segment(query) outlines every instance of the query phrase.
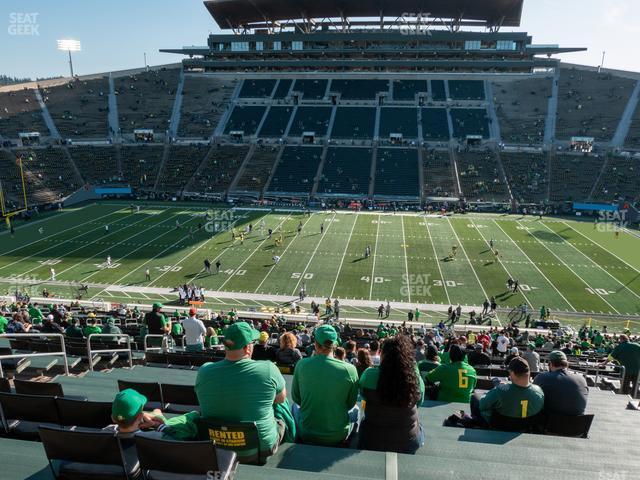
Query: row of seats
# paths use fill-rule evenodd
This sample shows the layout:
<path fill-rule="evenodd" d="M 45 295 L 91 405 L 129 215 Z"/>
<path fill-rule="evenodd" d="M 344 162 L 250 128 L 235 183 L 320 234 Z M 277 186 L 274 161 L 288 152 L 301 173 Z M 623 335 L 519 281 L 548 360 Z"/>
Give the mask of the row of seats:
<path fill-rule="evenodd" d="M 237 172 L 249 151 L 249 147 L 245 146 L 227 145 L 218 145 L 213 147 L 208 157 L 199 171 L 194 175 L 192 188 L 194 192 L 205 193 L 222 193 L 227 191 Z"/>
<path fill-rule="evenodd" d="M 525 203 L 538 203 L 544 201 L 547 195 L 549 180 L 548 155 L 529 153 L 500 152 L 500 156 L 505 170 L 506 177 L 514 197 L 520 204 Z"/>
<path fill-rule="evenodd" d="M 237 80 L 223 79 L 207 76 L 200 77 L 188 75 L 185 79 L 182 95 L 181 117 L 178 132 L 178 137 L 193 137 L 208 138 L 213 132 L 226 109 L 229 101 L 237 85 Z"/>
<path fill-rule="evenodd" d="M 163 169 L 159 176 L 158 190 L 170 193 L 176 193 L 182 190 L 195 173 L 208 151 L 210 147 L 206 145 L 197 145 L 193 146 L 174 146 L 170 147 L 169 153 Z"/>
<path fill-rule="evenodd" d="M 460 152 L 457 157 L 459 175 L 462 191 L 465 198 L 470 201 L 477 201 L 503 202 L 508 200 L 508 189 L 504 179 L 500 171 L 498 163 L 498 159 L 495 152 Z"/>
<path fill-rule="evenodd" d="M 25 89 L 0 93 L 0 135 L 9 138 L 17 138 L 19 133 L 26 132 L 40 132 L 44 135 L 48 135 L 48 129 L 44 122 L 40 106 L 33 90 Z"/>
<path fill-rule="evenodd" d="M 239 179 L 235 189 L 238 191 L 246 191 L 261 192 L 264 188 L 273 169 L 279 153 L 281 149 L 279 147 L 258 145 L 255 149 Z"/>

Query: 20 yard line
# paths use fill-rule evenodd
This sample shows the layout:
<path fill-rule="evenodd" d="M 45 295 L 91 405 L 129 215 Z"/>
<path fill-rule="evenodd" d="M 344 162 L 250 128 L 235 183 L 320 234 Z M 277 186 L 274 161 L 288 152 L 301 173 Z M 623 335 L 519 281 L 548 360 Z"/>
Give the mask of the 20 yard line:
<path fill-rule="evenodd" d="M 335 277 L 331 292 L 329 296 L 331 298 L 333 298 L 334 293 L 337 283 L 348 249 L 358 217 L 355 213 L 354 216 L 354 222 L 351 228 L 342 256 L 337 273 Z"/>
<path fill-rule="evenodd" d="M 513 239 L 506 232 L 497 222 L 494 218 L 493 221 L 496 225 L 509 239 L 518 249 L 524 256 L 534 267 L 543 277 L 556 291 L 572 310 L 576 313 L 576 309 L 561 292 L 531 259 Z"/>
<path fill-rule="evenodd" d="M 381 217 L 382 216 L 378 215 L 376 235 L 376 239 L 374 249 L 373 258 L 372 273 L 370 279 L 370 291 L 369 300 L 373 299 L 372 298 L 372 293 L 374 284 L 374 280 L 376 259 L 378 247 L 379 233 L 381 221 Z"/>
<path fill-rule="evenodd" d="M 411 303 L 411 289 L 407 257 L 407 247 L 406 243 L 405 234 L 404 222 L 403 217 L 401 217 L 402 233 L 403 244 L 404 254 L 404 258 L 406 277 L 407 291 L 408 303 Z"/>

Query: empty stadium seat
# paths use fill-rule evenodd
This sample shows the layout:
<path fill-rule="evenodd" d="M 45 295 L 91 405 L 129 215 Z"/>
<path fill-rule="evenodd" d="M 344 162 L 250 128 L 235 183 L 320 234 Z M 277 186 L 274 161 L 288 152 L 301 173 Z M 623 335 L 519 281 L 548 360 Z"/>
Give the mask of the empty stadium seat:
<path fill-rule="evenodd" d="M 196 395 L 194 387 L 191 385 L 186 385 L 166 384 L 161 384 L 162 399 L 165 404 L 165 411 L 171 413 L 187 413 L 193 411 L 199 411 L 199 401 Z"/>
<path fill-rule="evenodd" d="M 132 389 L 145 396 L 148 401 L 144 408 L 147 410 L 159 409 L 163 410 L 165 406 L 162 396 L 162 391 L 159 383 L 155 382 L 144 382 L 128 381 L 120 379 L 118 381 L 118 390 L 121 391 L 128 389 Z"/>
<path fill-rule="evenodd" d="M 47 396 L 23 395 L 8 393 L 0 393 L 0 409 L 1 409 L 5 433 L 30 440 L 34 440 L 38 438 L 38 425 L 46 424 L 51 425 L 60 425 L 60 420 L 56 406 L 56 397 Z"/>
<path fill-rule="evenodd" d="M 104 402 L 86 401 L 69 398 L 56 398 L 56 405 L 59 415 L 60 425 L 69 427 L 73 426 L 87 428 L 94 428 L 98 429 L 103 428 L 113 423 L 111 416 L 112 408 L 112 402 Z"/>
<path fill-rule="evenodd" d="M 54 382 L 39 382 L 14 379 L 14 387 L 17 394 L 26 395 L 47 396 L 60 397 L 64 397 L 63 389 L 61 384 Z M 86 396 L 80 399 L 82 400 L 86 400 Z"/>

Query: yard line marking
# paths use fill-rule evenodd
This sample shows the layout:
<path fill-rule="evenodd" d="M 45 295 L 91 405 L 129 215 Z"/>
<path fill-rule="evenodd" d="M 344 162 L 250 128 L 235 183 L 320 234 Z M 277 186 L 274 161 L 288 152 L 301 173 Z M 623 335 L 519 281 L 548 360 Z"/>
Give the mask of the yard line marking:
<path fill-rule="evenodd" d="M 612 255 L 620 261 L 627 265 L 627 266 L 635 271 L 635 272 L 640 273 L 640 270 L 631 265 L 621 258 L 614 253 L 604 247 L 594 240 L 590 238 L 567 223 L 563 221 L 559 223 L 561 223 L 573 230 L 577 233 L 582 236 L 590 242 L 596 245 L 606 252 Z"/>
<path fill-rule="evenodd" d="M 594 289 L 580 276 L 562 259 L 557 255 L 543 242 L 536 236 L 531 232 L 526 231 L 531 236 L 541 245 L 546 249 L 564 265 L 568 269 L 583 283 L 589 288 L 602 300 L 619 315 L 621 313 L 616 309 Z M 522 226 L 520 222 L 516 222 L 521 226 Z"/>
<path fill-rule="evenodd" d="M 483 241 L 491 248 L 489 243 L 486 239 L 482 233 L 481 228 L 477 228 L 477 227 L 473 219 L 470 219 L 471 223 L 478 232 L 482 238 Z M 498 261 L 502 267 L 509 277 L 510 278 L 514 278 L 505 266 L 501 259 L 498 256 Z M 534 308 L 532 303 L 529 300 L 527 296 L 523 290 L 520 290 L 520 294 L 521 293 L 528 304 L 532 309 Z"/>
<path fill-rule="evenodd" d="M 407 247 L 406 243 L 405 234 L 404 222 L 403 217 L 401 217 L 402 233 L 403 244 L 404 254 L 404 259 L 406 276 L 407 290 L 408 303 L 411 303 L 411 289 L 409 275 L 407 256 Z"/>
<path fill-rule="evenodd" d="M 477 281 L 481 288 L 485 298 L 491 298 L 487 294 L 482 283 L 481 282 L 468 256 L 465 248 L 457 234 L 451 222 L 449 217 L 446 217 L 447 221 L 457 240 L 466 258 L 468 263 L 472 270 Z"/>
<path fill-rule="evenodd" d="M 334 282 L 329 298 L 333 298 L 338 279 L 342 268 L 352 236 L 358 217 L 357 215 L 354 215 L 354 222 L 351 228 L 349 236 L 347 240 L 347 243 L 344 249 L 337 273 L 335 277 Z"/>
<path fill-rule="evenodd" d="M 374 249 L 373 258 L 372 273 L 370 279 L 370 291 L 369 300 L 371 300 L 374 283 L 375 267 L 377 251 L 378 247 L 379 233 L 381 221 L 381 217 L 379 213 L 377 223 L 376 239 Z"/>
<path fill-rule="evenodd" d="M 128 257 L 137 251 L 154 242 L 158 239 L 166 235 L 175 231 L 176 230 L 171 229 L 166 231 L 160 235 L 155 237 L 149 241 L 141 245 L 135 249 L 122 256 L 118 258 L 112 259 L 115 261 L 120 261 L 123 259 Z M 173 216 L 146 229 L 141 231 L 129 238 L 130 239 L 155 227 L 162 225 L 162 224 L 174 219 L 176 216 L 180 215 L 180 212 L 176 212 Z M 105 270 L 98 270 L 80 281 L 80 283 L 84 283 L 86 280 L 99 273 L 101 273 Z M 192 219 L 185 221 L 184 226 L 188 223 L 194 219 Z M 77 265 L 81 264 L 85 261 L 78 263 Z M 69 268 L 74 268 L 76 265 L 73 266 Z M 97 253 L 94 257 L 98 255 Z"/>
<path fill-rule="evenodd" d="M 70 254 L 82 249 L 92 244 L 101 245 L 106 244 L 102 240 L 112 235 L 146 220 L 149 218 L 143 218 L 139 220 L 119 229 L 109 233 L 88 243 L 83 243 L 80 247 L 64 252 L 64 255 L 48 260 L 62 260 L 70 255 Z M 115 246 L 123 243 L 127 241 L 127 238 L 99 252 L 91 257 L 85 259 L 81 262 L 77 263 L 66 269 L 56 273 L 59 275 L 78 265 L 83 263 L 91 258 L 93 258 L 100 253 L 102 253 Z M 24 275 L 43 267 L 44 266 L 40 264 L 35 267 L 19 274 Z M 25 260 L 35 255 L 35 254 L 23 259 Z M 0 270 L 6 267 L 0 267 Z M 97 229 L 104 228 L 102 227 L 98 227 Z M 63 242 L 61 245 L 67 242 Z M 46 249 L 45 251 L 50 249 Z"/>
<path fill-rule="evenodd" d="M 431 234 L 429 227 L 428 219 L 426 217 L 424 220 L 424 224 L 427 230 L 428 234 L 429 240 L 432 246 L 436 263 L 439 271 L 442 282 L 447 299 L 447 303 L 451 304 L 451 302 L 443 273 L 441 268 L 440 263 Z"/>
<path fill-rule="evenodd" d="M 246 263 L 262 246 L 269 238 L 265 237 L 255 249 L 245 259 L 239 266 L 235 268 L 233 273 L 224 281 L 222 285 L 220 285 L 219 290 L 222 290 L 224 287 Z M 292 215 L 290 213 L 282 220 L 278 224 L 274 230 L 274 234 L 277 229 L 281 227 L 286 221 L 290 219 Z M 293 242 L 293 241 L 284 249 L 286 250 Z"/>
<path fill-rule="evenodd" d="M 298 289 L 298 286 L 303 279 L 311 263 L 317 252 L 319 247 L 326 235 L 329 229 L 335 223 L 334 221 L 336 214 L 334 213 L 332 217 L 332 220 L 324 231 L 313 252 L 309 259 L 309 260 L 302 273 L 300 278 L 296 283 L 295 287 L 294 287 L 292 295 L 295 295 Z"/>
<path fill-rule="evenodd" d="M 77 239 L 79 235 L 70 238 L 45 249 L 39 251 L 35 254 L 30 255 L 7 265 L 0 267 L 0 270 L 33 257 L 41 254 L 47 251 L 65 244 L 66 243 L 73 243 L 75 239 Z M 1 256 L 5 256 L 13 252 L 47 239 L 51 237 L 59 234 L 64 232 L 59 232 L 57 233 L 22 246 L 8 252 L 0 254 Z M 97 218 L 100 219 L 118 213 L 127 209 L 125 208 L 119 210 L 103 216 Z M 104 228 L 104 226 L 100 226 L 83 233 L 81 234 L 85 235 L 97 230 Z"/>
<path fill-rule="evenodd" d="M 77 213 L 90 207 L 96 205 L 87 205 L 78 208 L 74 207 L 71 207 L 67 210 L 65 210 L 61 213 L 55 212 L 49 216 L 36 220 L 30 220 L 26 223 L 14 228 L 16 232 L 27 228 L 31 226 L 35 226 L 53 219 L 57 219 L 63 216 L 68 215 L 73 213 Z M 6 235 L 10 235 L 10 230 L 5 230 L 0 232 L 0 236 Z M 23 248 L 37 242 L 38 241 L 35 241 L 28 244 L 17 248 Z M 10 253 L 15 250 L 10 251 L 6 253 Z M 42 237 L 45 238 L 50 238 L 48 237 Z M 56 235 L 53 234 L 49 236 Z"/>
<path fill-rule="evenodd" d="M 578 312 L 575 308 L 546 275 L 542 272 L 539 268 L 530 258 L 511 237 L 511 236 L 507 234 L 497 222 L 495 219 L 492 220 L 501 231 L 509 238 L 525 257 L 557 292 L 570 307 L 574 312 Z"/>
<path fill-rule="evenodd" d="M 570 242 L 565 239 L 549 227 L 542 222 L 543 226 L 570 246 L 586 258 L 595 266 L 606 273 L 608 275 L 615 281 L 630 292 L 635 296 L 640 299 L 640 295 L 632 290 L 600 265 Z"/>
<path fill-rule="evenodd" d="M 276 266 L 275 262 L 270 268 L 268 272 L 267 272 L 258 286 L 254 291 L 253 293 L 258 293 L 258 291 Z M 280 256 L 283 258 L 288 249 L 292 246 L 294 242 L 300 238 L 301 238 L 301 235 L 296 235 L 296 236 L 285 248 Z M 303 225 L 303 227 L 311 220 L 311 216 L 307 218 L 307 219 Z"/>

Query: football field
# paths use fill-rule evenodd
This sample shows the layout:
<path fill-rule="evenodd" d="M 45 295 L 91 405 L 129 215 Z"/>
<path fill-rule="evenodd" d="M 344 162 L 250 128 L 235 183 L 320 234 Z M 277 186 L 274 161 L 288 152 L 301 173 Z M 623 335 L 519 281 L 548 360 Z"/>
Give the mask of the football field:
<path fill-rule="evenodd" d="M 393 303 L 397 309 L 418 306 L 428 311 L 430 305 L 481 305 L 485 298 L 495 296 L 500 307 L 509 308 L 525 303 L 537 312 L 543 304 L 554 313 L 577 313 L 635 317 L 640 313 L 640 241 L 637 232 L 622 230 L 618 238 L 608 226 L 565 219 L 473 214 L 445 217 L 410 214 L 303 212 L 218 208 L 214 210 L 188 204 L 141 204 L 140 211 L 132 210 L 128 203 L 106 202 L 66 210 L 18 227 L 13 238 L 5 232 L 0 237 L 0 286 L 5 294 L 26 287 L 34 297 L 45 287 L 57 297 L 71 298 L 79 284 L 90 285 L 85 299 L 121 299 L 146 303 L 154 299 L 173 301 L 178 296 L 170 291 L 182 283 L 193 283 L 206 289 L 208 300 L 217 304 L 216 292 L 233 292 L 233 299 L 255 299 L 258 306 L 267 295 L 294 298 L 303 284 L 309 296 Z M 205 273 L 203 259 L 221 263 L 220 272 Z M 508 292 L 505 285 L 508 277 L 519 280 L 520 292 Z M 252 229 L 243 240 L 231 236 L 234 229 L 238 237 L 251 223 Z M 447 259 L 455 245 L 458 252 L 452 260 Z M 145 270 L 150 270 L 151 281 L 145 279 Z M 282 235 L 282 245 L 276 245 L 276 239 Z M 55 269 L 55 282 L 51 277 L 51 269 Z M 368 245 L 372 254 L 364 256 Z M 208 210 L 213 220 L 204 217 Z M 268 238 L 268 228 L 275 232 Z"/>

